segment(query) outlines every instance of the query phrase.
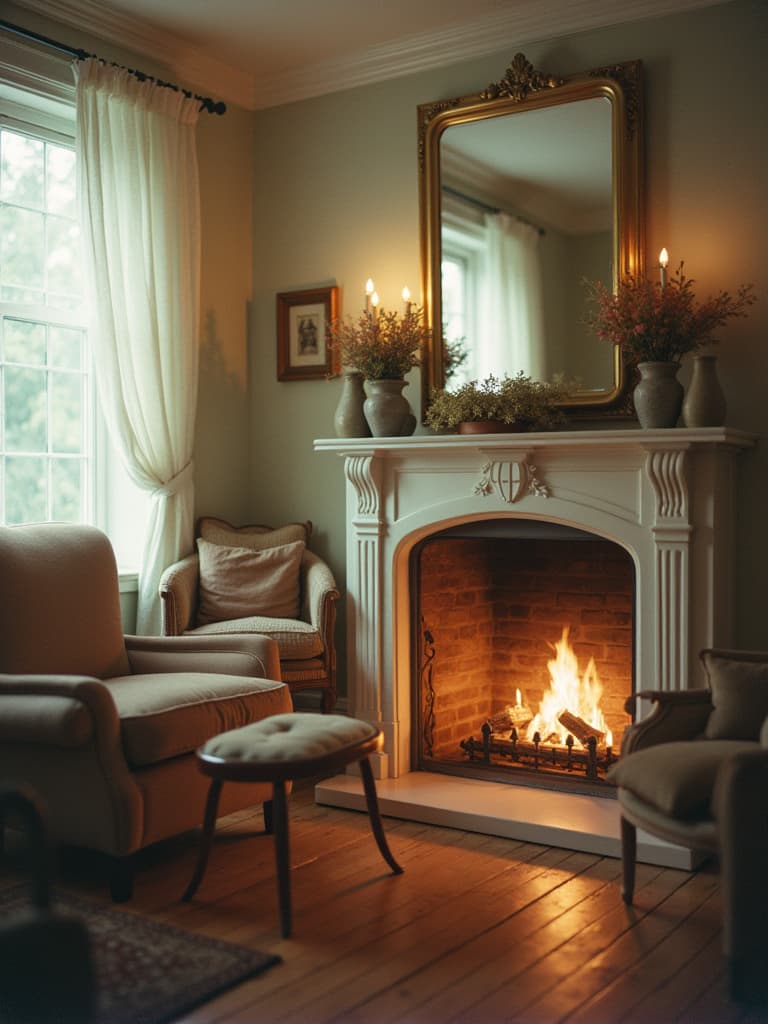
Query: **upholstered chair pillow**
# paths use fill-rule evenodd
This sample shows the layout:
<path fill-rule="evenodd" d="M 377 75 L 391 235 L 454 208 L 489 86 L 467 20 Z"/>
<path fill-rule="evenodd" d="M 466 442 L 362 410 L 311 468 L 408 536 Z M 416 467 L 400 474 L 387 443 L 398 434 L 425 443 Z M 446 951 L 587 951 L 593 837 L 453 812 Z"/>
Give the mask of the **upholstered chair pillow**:
<path fill-rule="evenodd" d="M 299 571 L 305 547 L 303 540 L 255 551 L 245 547 L 234 547 L 215 544 L 201 538 L 197 541 L 200 565 L 198 625 L 254 616 L 265 616 L 277 618 L 298 618 L 300 603 Z"/>
<path fill-rule="evenodd" d="M 704 650 L 701 655 L 712 696 L 713 711 L 709 717 L 705 732 L 707 739 L 726 739 L 759 740 L 762 726 L 768 715 L 768 654 L 760 655 L 728 651 Z"/>
<path fill-rule="evenodd" d="M 213 517 L 201 517 L 198 526 L 199 537 L 208 542 L 221 545 L 246 548 L 257 551 L 301 541 L 308 545 L 312 530 L 311 521 L 287 524 L 276 529 L 261 525 L 251 525 L 236 527 L 224 520 Z"/>

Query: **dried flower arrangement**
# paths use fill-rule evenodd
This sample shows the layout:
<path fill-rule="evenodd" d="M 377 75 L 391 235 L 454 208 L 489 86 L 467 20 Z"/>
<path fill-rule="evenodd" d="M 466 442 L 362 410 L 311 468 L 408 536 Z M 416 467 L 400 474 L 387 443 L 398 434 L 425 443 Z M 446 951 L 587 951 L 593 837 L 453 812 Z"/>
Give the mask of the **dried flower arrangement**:
<path fill-rule="evenodd" d="M 506 375 L 500 379 L 491 375 L 481 382 L 471 381 L 455 390 L 433 389 L 425 419 L 426 424 L 436 430 L 455 428 L 462 422 L 499 421 L 522 430 L 542 430 L 555 429 L 565 423 L 565 417 L 558 404 L 568 396 L 568 389 L 563 383 L 549 383 L 535 380 L 521 372 L 512 377 Z"/>
<path fill-rule="evenodd" d="M 373 312 L 364 312 L 355 320 L 349 317 L 335 321 L 329 328 L 329 344 L 338 356 L 338 360 L 345 369 L 359 372 L 367 380 L 402 379 L 413 368 L 420 365 L 420 350 L 422 345 L 431 335 L 425 324 L 422 308 L 410 304 L 404 315 L 381 308 Z"/>
<path fill-rule="evenodd" d="M 694 280 L 685 277 L 682 262 L 666 284 L 629 276 L 620 283 L 615 294 L 600 282 L 586 283 L 593 306 L 584 321 L 598 337 L 622 348 L 631 362 L 679 362 L 682 356 L 699 348 L 707 342 L 715 342 L 714 332 L 732 318 L 747 316 L 746 310 L 755 300 L 752 285 L 741 285 L 735 295 L 724 290 L 698 304 L 693 289 Z"/>

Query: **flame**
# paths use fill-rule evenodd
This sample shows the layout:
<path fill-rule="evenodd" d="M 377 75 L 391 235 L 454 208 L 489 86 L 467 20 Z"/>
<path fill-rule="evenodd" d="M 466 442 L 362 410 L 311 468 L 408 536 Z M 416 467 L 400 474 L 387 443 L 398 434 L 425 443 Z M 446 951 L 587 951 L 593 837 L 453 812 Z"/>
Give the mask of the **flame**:
<path fill-rule="evenodd" d="M 599 705 L 603 689 L 598 677 L 594 659 L 590 658 L 583 675 L 579 677 L 578 660 L 568 641 L 569 627 L 564 627 L 561 640 L 554 645 L 555 657 L 547 662 L 550 675 L 550 687 L 544 694 L 538 712 L 528 726 L 525 738 L 532 741 L 535 733 L 539 733 L 542 742 L 564 745 L 569 733 L 557 719 L 563 711 L 568 711 L 606 734 L 605 745 L 612 745 L 612 738 Z"/>

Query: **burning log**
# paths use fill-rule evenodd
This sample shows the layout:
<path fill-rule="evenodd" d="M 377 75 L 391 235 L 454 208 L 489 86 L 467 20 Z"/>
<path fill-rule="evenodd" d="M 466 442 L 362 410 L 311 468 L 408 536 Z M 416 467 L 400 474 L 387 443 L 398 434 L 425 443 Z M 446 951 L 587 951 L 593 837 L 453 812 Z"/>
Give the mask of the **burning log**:
<path fill-rule="evenodd" d="M 493 732 L 502 732 L 511 730 L 513 728 L 520 730 L 524 729 L 533 719 L 533 714 L 527 705 L 517 704 L 505 708 L 491 716 L 488 720 Z"/>
<path fill-rule="evenodd" d="M 583 719 L 575 715 L 564 709 L 558 716 L 558 721 L 586 748 L 591 737 L 599 745 L 604 745 L 606 733 L 592 726 Z"/>

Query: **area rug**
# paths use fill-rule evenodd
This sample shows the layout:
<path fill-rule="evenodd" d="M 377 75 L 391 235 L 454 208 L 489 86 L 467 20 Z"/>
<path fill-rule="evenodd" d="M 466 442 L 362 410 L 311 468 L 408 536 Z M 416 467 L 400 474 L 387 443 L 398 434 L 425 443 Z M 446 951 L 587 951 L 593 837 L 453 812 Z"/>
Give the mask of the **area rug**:
<path fill-rule="evenodd" d="M 167 1024 L 226 990 L 280 962 L 281 958 L 189 932 L 182 929 L 61 893 L 55 897 L 54 913 L 75 917 L 84 923 L 90 936 L 96 987 L 96 1010 L 92 1024 Z M 27 885 L 18 885 L 0 892 L 0 919 L 5 923 L 29 913 L 31 888 Z"/>

